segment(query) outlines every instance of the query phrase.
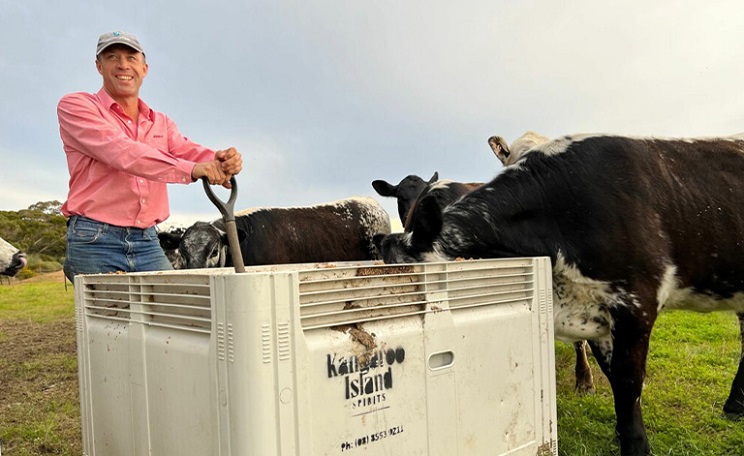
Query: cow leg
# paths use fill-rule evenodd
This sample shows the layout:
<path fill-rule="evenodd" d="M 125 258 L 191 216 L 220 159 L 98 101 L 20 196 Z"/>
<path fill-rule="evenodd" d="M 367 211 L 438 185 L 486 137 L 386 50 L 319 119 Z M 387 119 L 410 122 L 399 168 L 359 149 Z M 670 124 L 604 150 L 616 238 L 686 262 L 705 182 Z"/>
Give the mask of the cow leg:
<path fill-rule="evenodd" d="M 578 394 L 593 393 L 595 390 L 593 381 L 593 377 L 590 366 L 588 362 L 586 351 L 586 341 L 574 342 L 574 347 L 576 355 L 576 362 L 575 369 L 576 383 L 575 387 Z"/>
<path fill-rule="evenodd" d="M 612 336 L 592 341 L 587 341 L 587 343 L 591 349 L 595 359 L 603 373 L 609 381 L 611 378 L 610 365 L 612 357 Z"/>
<path fill-rule="evenodd" d="M 732 384 L 729 396 L 723 408 L 724 416 L 729 419 L 736 420 L 744 417 L 744 313 L 737 313 L 740 331 L 741 349 L 740 359 L 738 369 Z"/>
<path fill-rule="evenodd" d="M 617 310 L 615 317 L 615 326 L 613 330 L 613 349 L 610 369 L 611 373 L 610 382 L 613 390 L 616 418 L 616 431 L 620 445 L 620 452 L 622 456 L 644 456 L 650 454 L 650 448 L 644 426 L 641 409 L 641 396 L 645 374 L 646 363 L 649 345 L 650 334 L 656 315 L 645 315 L 641 319 L 631 313 L 641 311 L 636 308 L 632 310 L 626 308 Z"/>

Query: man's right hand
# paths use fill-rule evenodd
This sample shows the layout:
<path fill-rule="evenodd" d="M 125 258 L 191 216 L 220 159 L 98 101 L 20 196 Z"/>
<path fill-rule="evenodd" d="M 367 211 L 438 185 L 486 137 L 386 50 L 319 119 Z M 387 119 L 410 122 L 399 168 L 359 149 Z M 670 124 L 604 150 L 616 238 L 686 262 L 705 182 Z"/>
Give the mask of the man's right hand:
<path fill-rule="evenodd" d="M 226 174 L 222 169 L 222 163 L 218 160 L 212 160 L 214 161 L 197 163 L 192 170 L 191 177 L 196 180 L 205 176 L 211 185 L 221 185 L 227 188 L 231 188 L 230 180 L 232 176 L 231 174 Z"/>

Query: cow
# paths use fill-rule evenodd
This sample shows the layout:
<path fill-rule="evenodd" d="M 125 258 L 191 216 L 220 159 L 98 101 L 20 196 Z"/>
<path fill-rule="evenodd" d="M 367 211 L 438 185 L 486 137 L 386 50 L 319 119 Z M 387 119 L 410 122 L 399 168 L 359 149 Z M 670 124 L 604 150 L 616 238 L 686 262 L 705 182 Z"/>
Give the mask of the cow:
<path fill-rule="evenodd" d="M 619 448 L 622 456 L 650 454 L 650 449 L 641 413 L 641 400 L 650 335 L 659 312 L 668 309 L 744 311 L 744 197 L 744 134 L 718 138 L 666 139 L 599 135 L 564 136 L 533 148 L 487 183 L 442 210 L 433 199 L 422 198 L 409 232 L 378 236 L 374 239 L 386 263 L 404 263 L 474 258 L 549 256 L 553 266 L 555 337 L 566 341 L 589 340 L 598 362 L 613 390 Z M 736 419 L 744 416 L 744 361 L 742 357 L 723 411 L 726 417 Z"/>
<path fill-rule="evenodd" d="M 501 161 L 504 166 L 508 166 L 514 164 L 525 153 L 532 148 L 549 142 L 549 138 L 533 131 L 528 131 L 508 145 L 505 139 L 500 136 L 493 136 L 488 139 L 488 143 L 496 157 Z M 573 343 L 576 357 L 575 370 L 575 390 L 580 394 L 591 393 L 595 391 L 593 376 L 588 360 L 586 351 L 587 343 L 582 340 Z"/>
<path fill-rule="evenodd" d="M 415 202 L 421 195 L 433 190 L 441 207 L 447 205 L 474 188 L 484 183 L 458 183 L 450 181 L 438 181 L 438 173 L 435 173 L 428 182 L 415 175 L 408 175 L 395 186 L 384 180 L 376 180 L 372 182 L 373 188 L 382 196 L 393 197 L 397 199 L 398 209 L 404 231 L 407 231 L 407 225 L 408 215 Z M 533 146 L 547 142 L 549 138 L 529 130 L 509 146 L 501 136 L 494 136 L 489 138 L 488 142 L 497 158 L 506 166 L 515 162 L 517 158 Z M 586 345 L 584 341 L 574 342 L 574 347 L 576 355 L 575 376 L 576 380 L 575 388 L 578 393 L 582 394 L 594 391 L 593 377 L 586 353 Z M 447 182 L 446 186 L 433 186 L 437 182 Z"/>
<path fill-rule="evenodd" d="M 435 172 L 429 180 L 425 181 L 420 177 L 416 175 L 409 175 L 402 179 L 397 185 L 393 185 L 384 180 L 373 180 L 372 185 L 375 190 L 380 196 L 396 198 L 399 218 L 402 225 L 405 225 L 407 215 L 413 202 L 424 188 L 428 185 L 438 180 L 438 172 Z"/>
<path fill-rule="evenodd" d="M 483 184 L 474 182 L 470 183 L 462 183 L 449 180 L 438 180 L 438 175 L 437 171 L 428 182 L 415 175 L 409 175 L 400 182 L 397 186 L 393 186 L 382 180 L 376 180 L 371 183 L 380 196 L 395 196 L 404 231 L 407 231 L 408 221 L 415 202 L 423 194 L 430 194 L 437 200 L 441 207 L 448 205 L 471 190 Z"/>
<path fill-rule="evenodd" d="M 182 269 L 182 260 L 178 248 L 185 229 L 179 227 L 164 231 L 159 231 L 158 236 L 160 245 L 164 252 L 166 257 L 174 267 L 176 269 Z"/>
<path fill-rule="evenodd" d="M 27 258 L 25 253 L 24 253 L 2 238 L 0 238 L 0 275 L 11 277 L 14 277 L 22 269 L 27 265 Z"/>
<path fill-rule="evenodd" d="M 334 202 L 304 207 L 280 207 L 258 208 L 235 213 L 235 221 L 245 266 L 273 264 L 343 261 L 358 261 L 379 259 L 372 237 L 380 233 L 387 234 L 391 232 L 389 216 L 377 201 L 369 197 L 353 197 Z M 232 266 L 233 262 L 228 249 L 224 220 L 220 219 L 212 222 L 197 222 L 185 230 L 178 246 L 179 262 L 173 266 L 180 269 L 187 269 Z"/>

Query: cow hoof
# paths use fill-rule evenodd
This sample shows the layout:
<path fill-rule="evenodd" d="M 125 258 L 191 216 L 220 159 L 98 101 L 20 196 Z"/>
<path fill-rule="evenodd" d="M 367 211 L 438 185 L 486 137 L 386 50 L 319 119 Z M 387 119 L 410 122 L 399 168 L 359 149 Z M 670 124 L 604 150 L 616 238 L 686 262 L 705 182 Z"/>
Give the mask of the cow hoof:
<path fill-rule="evenodd" d="M 596 390 L 593 384 L 577 384 L 575 388 L 577 394 L 580 396 L 591 394 L 594 394 Z"/>

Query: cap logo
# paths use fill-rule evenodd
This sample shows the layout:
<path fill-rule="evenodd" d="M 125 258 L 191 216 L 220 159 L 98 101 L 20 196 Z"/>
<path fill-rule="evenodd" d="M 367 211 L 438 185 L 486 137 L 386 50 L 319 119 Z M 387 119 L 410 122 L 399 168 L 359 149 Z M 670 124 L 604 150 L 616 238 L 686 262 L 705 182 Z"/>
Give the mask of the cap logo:
<path fill-rule="evenodd" d="M 121 35 L 121 32 L 117 31 L 116 31 L 112 33 L 114 35 L 112 36 L 117 36 L 117 37 Z"/>

